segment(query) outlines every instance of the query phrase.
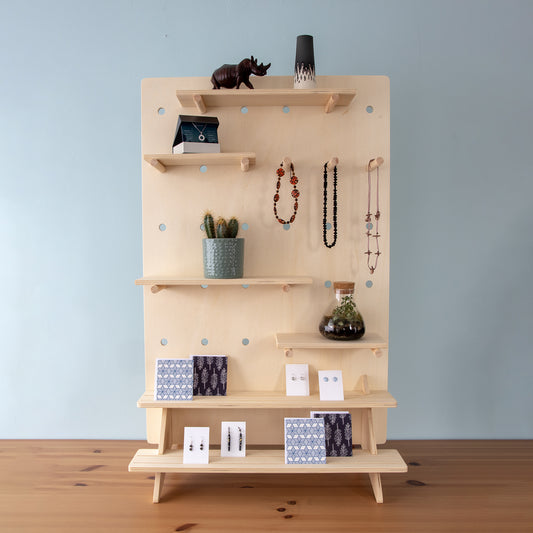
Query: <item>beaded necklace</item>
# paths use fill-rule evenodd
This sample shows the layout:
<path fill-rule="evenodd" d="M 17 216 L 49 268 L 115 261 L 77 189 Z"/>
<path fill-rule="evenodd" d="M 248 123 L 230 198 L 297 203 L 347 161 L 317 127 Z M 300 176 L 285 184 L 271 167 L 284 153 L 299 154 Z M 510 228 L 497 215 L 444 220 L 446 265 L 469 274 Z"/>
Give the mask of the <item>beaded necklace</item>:
<path fill-rule="evenodd" d="M 331 248 L 335 246 L 337 239 L 337 165 L 334 166 L 333 189 L 333 242 L 329 245 L 327 237 L 327 204 L 328 172 L 328 163 L 324 163 L 323 190 L 323 240 L 324 244 L 327 248 Z"/>
<path fill-rule="evenodd" d="M 275 217 L 280 224 L 288 224 L 294 222 L 298 209 L 298 200 L 300 193 L 296 186 L 298 182 L 298 178 L 294 175 L 294 166 L 292 162 L 290 163 L 289 176 L 290 184 L 294 187 L 290 194 L 294 200 L 293 213 L 288 221 L 278 217 L 277 204 L 280 198 L 279 192 L 281 185 L 281 178 L 285 175 L 285 171 L 283 167 L 283 162 L 282 162 L 276 172 L 277 176 L 276 192 L 273 199 L 274 201 L 273 209 Z"/>

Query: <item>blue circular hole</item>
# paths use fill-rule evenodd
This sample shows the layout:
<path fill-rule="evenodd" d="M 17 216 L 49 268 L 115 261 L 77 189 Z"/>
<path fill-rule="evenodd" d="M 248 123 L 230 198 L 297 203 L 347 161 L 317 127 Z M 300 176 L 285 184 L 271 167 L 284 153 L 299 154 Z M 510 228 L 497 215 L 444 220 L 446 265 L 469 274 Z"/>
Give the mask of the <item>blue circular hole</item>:
<path fill-rule="evenodd" d="M 249 284 L 242 284 L 242 287 L 245 289 L 249 288 Z"/>
<path fill-rule="evenodd" d="M 373 113 L 374 109 L 373 106 L 369 105 L 366 108 L 367 113 Z"/>
<path fill-rule="evenodd" d="M 330 280 L 326 280 L 324 284 L 326 288 L 330 288 L 332 286 L 332 282 Z"/>
<path fill-rule="evenodd" d="M 248 345 L 250 341 L 249 340 L 248 338 L 243 338 L 242 340 L 242 344 L 246 346 Z"/>
<path fill-rule="evenodd" d="M 207 172 L 207 166 L 205 165 L 201 165 L 199 170 L 201 170 L 199 171 L 203 173 Z"/>
<path fill-rule="evenodd" d="M 208 344 L 208 340 L 207 338 L 203 338 L 201 341 L 201 344 L 205 346 L 206 345 Z"/>
<path fill-rule="evenodd" d="M 249 229 L 249 225 L 247 223 L 244 223 L 241 225 L 241 229 L 245 231 Z"/>
<path fill-rule="evenodd" d="M 248 108 L 246 106 L 242 106 L 240 110 L 242 114 L 244 114 L 248 113 Z"/>
<path fill-rule="evenodd" d="M 369 230 L 371 230 L 373 228 L 373 224 L 369 222 L 369 223 L 366 224 L 366 228 Z"/>
<path fill-rule="evenodd" d="M 200 226 L 201 231 L 205 231 L 205 225 L 203 222 Z"/>
<path fill-rule="evenodd" d="M 166 225 L 163 223 L 159 225 L 159 230 L 161 231 L 165 231 L 166 229 Z"/>
<path fill-rule="evenodd" d="M 326 223 L 326 229 L 329 230 L 333 227 L 332 226 L 331 223 L 327 222 L 329 223 Z"/>
<path fill-rule="evenodd" d="M 206 284 L 201 284 L 201 288 L 204 289 L 208 288 L 208 285 Z"/>
<path fill-rule="evenodd" d="M 168 343 L 168 342 L 166 338 L 162 338 L 160 341 L 160 342 L 162 346 L 166 346 Z"/>
<path fill-rule="evenodd" d="M 371 288 L 373 286 L 373 282 L 371 280 L 367 280 L 365 284 L 367 288 Z"/>
<path fill-rule="evenodd" d="M 165 113 L 165 108 L 161 107 L 157 109 L 157 111 L 159 115 L 164 115 Z"/>
<path fill-rule="evenodd" d="M 291 226 L 289 225 L 291 224 L 286 223 L 288 224 L 283 224 L 283 229 L 287 231 L 288 230 L 289 230 Z"/>
<path fill-rule="evenodd" d="M 290 111 L 290 107 L 288 106 L 284 106 L 282 110 L 283 110 L 283 113 L 289 113 Z"/>

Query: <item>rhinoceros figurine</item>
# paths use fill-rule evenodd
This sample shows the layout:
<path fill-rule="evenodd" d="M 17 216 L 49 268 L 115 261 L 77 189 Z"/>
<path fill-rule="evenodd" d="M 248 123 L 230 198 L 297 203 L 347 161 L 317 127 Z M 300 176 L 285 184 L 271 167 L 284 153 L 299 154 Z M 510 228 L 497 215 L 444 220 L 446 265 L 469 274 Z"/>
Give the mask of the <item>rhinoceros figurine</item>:
<path fill-rule="evenodd" d="M 243 83 L 250 89 L 254 88 L 252 84 L 249 80 L 250 75 L 262 76 L 266 75 L 268 69 L 271 65 L 271 63 L 265 66 L 261 63 L 259 66 L 256 59 L 252 56 L 249 58 L 244 59 L 238 64 L 225 64 L 214 71 L 211 80 L 214 89 L 227 88 L 238 88 Z"/>

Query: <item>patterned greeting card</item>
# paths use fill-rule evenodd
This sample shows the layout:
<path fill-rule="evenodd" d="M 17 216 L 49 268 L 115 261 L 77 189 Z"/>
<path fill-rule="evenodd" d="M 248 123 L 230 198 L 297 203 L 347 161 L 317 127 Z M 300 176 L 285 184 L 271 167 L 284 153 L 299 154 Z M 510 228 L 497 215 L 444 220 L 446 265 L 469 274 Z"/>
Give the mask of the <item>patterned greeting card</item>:
<path fill-rule="evenodd" d="M 156 359 L 154 399 L 164 401 L 184 401 L 193 399 L 193 361 L 190 359 Z"/>
<path fill-rule="evenodd" d="M 227 356 L 223 355 L 192 355 L 192 359 L 194 363 L 194 372 L 193 395 L 206 396 L 225 396 L 227 391 Z"/>
<path fill-rule="evenodd" d="M 326 457 L 343 457 L 352 456 L 352 424 L 350 412 L 311 412 L 311 417 L 324 419 L 325 426 Z"/>
<path fill-rule="evenodd" d="M 326 459 L 324 419 L 320 418 L 285 418 L 285 464 L 326 464 Z"/>

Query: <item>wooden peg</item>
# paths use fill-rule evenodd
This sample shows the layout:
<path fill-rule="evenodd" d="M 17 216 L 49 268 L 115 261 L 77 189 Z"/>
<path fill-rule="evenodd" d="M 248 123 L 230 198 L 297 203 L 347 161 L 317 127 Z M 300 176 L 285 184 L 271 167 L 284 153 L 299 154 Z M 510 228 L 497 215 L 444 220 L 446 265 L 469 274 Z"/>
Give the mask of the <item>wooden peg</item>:
<path fill-rule="evenodd" d="M 166 289 L 168 287 L 165 285 L 154 285 L 151 287 L 151 291 L 154 295 L 162 290 Z"/>
<path fill-rule="evenodd" d="M 198 94 L 194 94 L 196 95 L 193 95 L 193 100 L 199 112 L 202 114 L 206 113 L 207 109 L 204 100 L 202 96 Z"/>
<path fill-rule="evenodd" d="M 245 157 L 244 156 L 241 160 L 241 171 L 246 172 L 249 170 L 250 162 L 249 158 Z"/>
<path fill-rule="evenodd" d="M 371 348 L 371 350 L 375 357 L 378 358 L 382 356 L 382 350 L 379 348 Z"/>
<path fill-rule="evenodd" d="M 283 158 L 283 167 L 286 169 L 290 169 L 292 163 L 291 159 L 287 156 Z"/>
<path fill-rule="evenodd" d="M 368 379 L 366 374 L 363 374 L 361 377 L 361 389 L 363 394 L 366 395 L 370 393 L 370 387 L 369 389 Z"/>
<path fill-rule="evenodd" d="M 367 167 L 368 171 L 372 171 L 380 166 L 384 163 L 384 159 L 382 157 L 378 157 L 374 159 L 372 159 L 370 160 Z"/>
<path fill-rule="evenodd" d="M 328 113 L 332 112 L 336 106 L 339 99 L 339 95 L 337 94 L 332 94 L 328 100 L 325 107 L 325 112 Z"/>
<path fill-rule="evenodd" d="M 330 159 L 327 164 L 327 168 L 328 170 L 332 170 L 338 165 L 339 161 L 340 160 L 336 157 L 334 157 Z"/>
<path fill-rule="evenodd" d="M 293 356 L 293 352 L 292 348 L 285 348 L 284 351 L 285 357 L 291 357 Z"/>
<path fill-rule="evenodd" d="M 159 161 L 160 160 L 153 158 L 155 159 L 151 159 L 149 162 L 152 166 L 162 173 L 165 173 L 167 169 L 166 170 L 166 166 Z"/>
<path fill-rule="evenodd" d="M 290 290 L 290 285 L 286 284 L 282 285 L 282 288 L 283 292 L 289 292 Z"/>

